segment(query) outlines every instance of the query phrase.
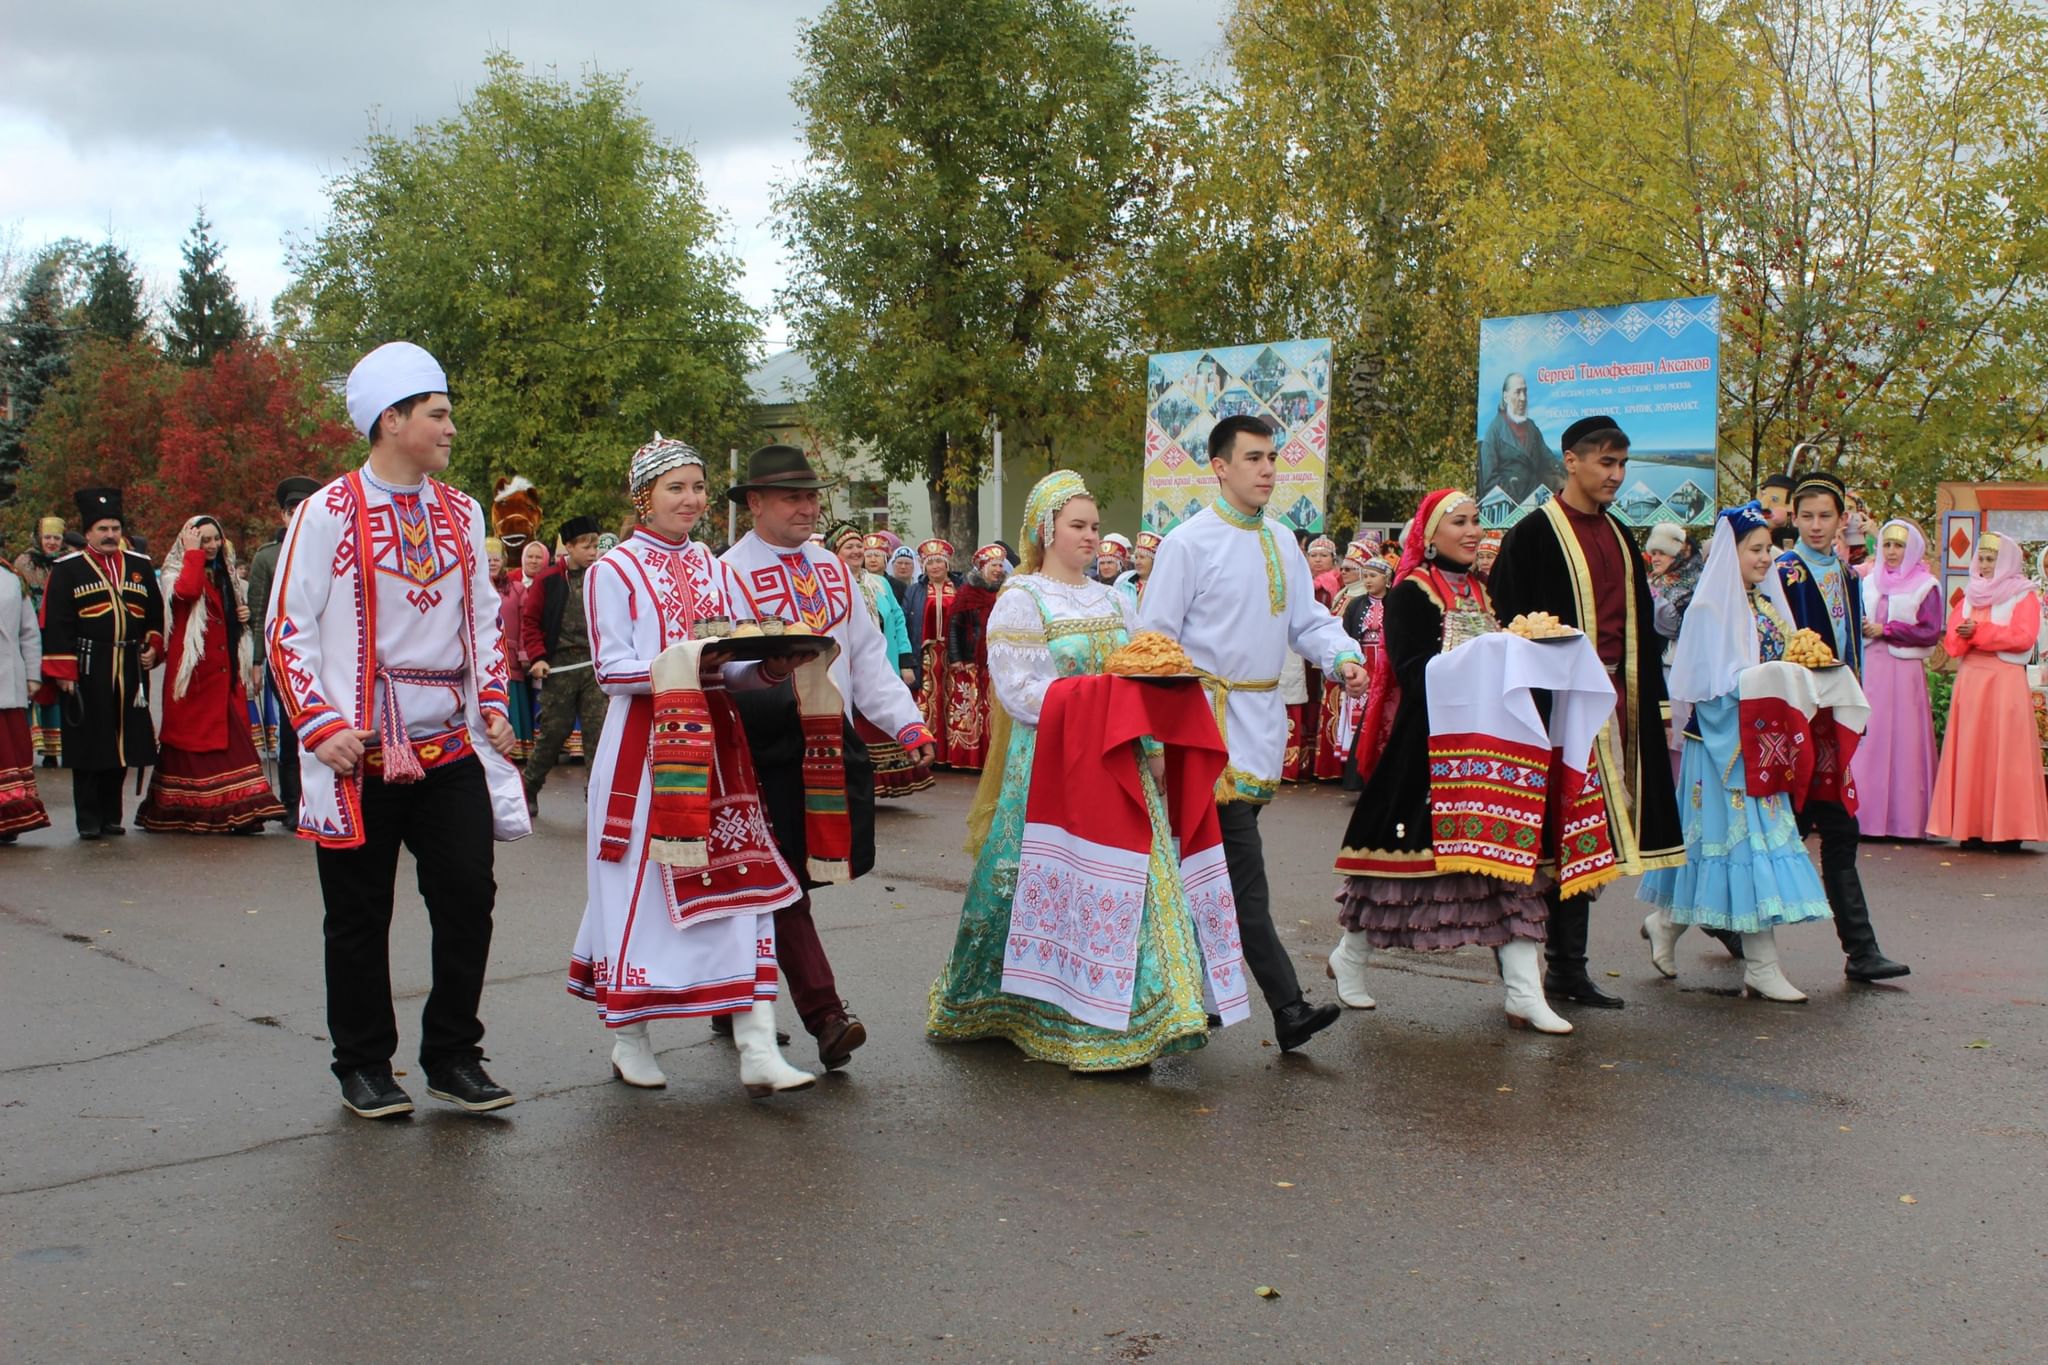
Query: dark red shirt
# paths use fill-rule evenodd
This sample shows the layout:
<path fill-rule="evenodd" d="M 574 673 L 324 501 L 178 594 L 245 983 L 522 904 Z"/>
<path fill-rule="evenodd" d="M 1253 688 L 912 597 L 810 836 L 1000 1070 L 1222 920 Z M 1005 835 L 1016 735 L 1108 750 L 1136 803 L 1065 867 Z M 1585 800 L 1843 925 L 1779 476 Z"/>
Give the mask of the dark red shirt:
<path fill-rule="evenodd" d="M 1558 502 L 1571 527 L 1590 569 L 1597 619 L 1591 626 L 1600 659 L 1610 667 L 1620 665 L 1624 660 L 1626 641 L 1626 601 L 1630 568 L 1622 543 L 1604 512 L 1580 513 L 1560 498 Z"/>

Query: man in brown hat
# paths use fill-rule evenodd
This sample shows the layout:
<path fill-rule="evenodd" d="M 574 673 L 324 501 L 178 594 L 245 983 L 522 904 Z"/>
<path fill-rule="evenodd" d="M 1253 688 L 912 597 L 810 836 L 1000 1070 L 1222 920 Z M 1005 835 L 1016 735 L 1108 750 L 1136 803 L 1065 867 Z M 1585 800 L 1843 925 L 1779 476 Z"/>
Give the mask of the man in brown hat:
<path fill-rule="evenodd" d="M 889 652 L 882 631 L 860 601 L 860 590 L 832 550 L 811 541 L 829 482 L 819 476 L 802 450 L 786 445 L 769 445 L 750 456 L 745 479 L 729 489 L 728 498 L 748 509 L 754 528 L 723 556 L 758 616 L 775 616 L 832 636 L 841 647 L 830 673 L 848 713 L 843 733 L 852 876 L 870 871 L 874 861 L 874 775 L 869 755 L 851 720 L 854 709 L 898 740 L 918 766 L 931 763 L 934 742 Z M 820 1059 L 829 1070 L 843 1066 L 866 1038 L 864 1027 L 842 1000 L 812 917 L 804 833 L 803 734 L 794 689 L 787 684 L 731 694 L 745 725 L 765 807 L 781 853 L 805 883 L 804 897 L 776 913 L 776 953 L 804 1027 L 818 1040 Z"/>

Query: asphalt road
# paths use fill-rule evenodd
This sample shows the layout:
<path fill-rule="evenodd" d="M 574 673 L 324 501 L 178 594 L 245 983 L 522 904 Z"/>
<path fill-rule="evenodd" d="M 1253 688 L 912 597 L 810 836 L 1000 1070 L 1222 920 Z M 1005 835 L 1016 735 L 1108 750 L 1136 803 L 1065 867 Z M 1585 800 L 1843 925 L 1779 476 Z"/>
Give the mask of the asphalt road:
<path fill-rule="evenodd" d="M 872 1039 L 850 1068 L 805 1094 L 748 1102 L 731 1051 L 695 1022 L 655 1025 L 669 1090 L 633 1092 L 611 1080 L 602 1029 L 561 984 L 583 897 L 580 772 L 550 783 L 537 837 L 499 850 L 497 940 L 484 1008 L 492 1070 L 520 1099 L 499 1117 L 469 1118 L 425 1098 L 411 1054 L 428 973 L 424 917 L 403 875 L 393 957 L 414 1120 L 374 1125 L 344 1115 L 326 1065 L 317 890 L 309 847 L 275 832 L 248 841 L 140 834 L 87 846 L 70 838 L 67 776 L 42 773 L 59 824 L 0 852 L 0 1360 L 27 1362 L 389 1360 L 644 1361 L 2043 1360 L 2048 1348 L 2048 910 L 2038 857 L 1873 844 L 1863 864 L 1885 949 L 1915 967 L 1901 987 L 1848 987 L 1827 926 L 1785 932 L 1786 972 L 1814 997 L 1804 1008 L 1739 1000 L 1739 967 L 1697 934 L 1682 942 L 1675 985 L 1649 968 L 1631 883 L 1610 889 L 1594 912 L 1594 961 L 1630 1003 L 1622 1012 L 1575 1011 L 1580 1032 L 1562 1040 L 1509 1032 L 1485 955 L 1381 958 L 1374 1013 L 1353 1012 L 1299 1055 L 1278 1054 L 1263 1009 L 1200 1052 L 1131 1076 L 1080 1079 L 994 1043 L 941 1048 L 921 1035 L 926 990 L 949 949 L 969 863 L 958 849 L 970 782 L 956 777 L 881 814 L 881 870 L 819 899 L 827 946 Z M 1329 864 L 1350 800 L 1334 790 L 1294 790 L 1264 820 L 1281 926 L 1316 996 L 1333 933 Z"/>

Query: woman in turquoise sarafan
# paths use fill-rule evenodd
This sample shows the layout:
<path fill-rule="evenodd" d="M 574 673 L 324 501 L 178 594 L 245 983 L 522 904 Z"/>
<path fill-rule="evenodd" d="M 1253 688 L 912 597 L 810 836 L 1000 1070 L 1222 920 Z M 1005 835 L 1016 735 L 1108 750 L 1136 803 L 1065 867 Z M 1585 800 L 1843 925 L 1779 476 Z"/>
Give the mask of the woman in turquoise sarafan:
<path fill-rule="evenodd" d="M 1047 690 L 1059 678 L 1097 674 L 1130 634 L 1135 611 L 1126 595 L 1086 577 L 1100 541 L 1098 508 L 1078 474 L 1057 470 L 1035 486 L 1026 504 L 1022 565 L 991 610 L 988 632 L 989 667 L 996 704 L 987 767 L 969 822 L 969 848 L 977 857 L 952 955 L 930 991 L 928 1035 L 944 1042 L 1004 1037 L 1029 1056 L 1080 1071 L 1107 1071 L 1143 1066 L 1160 1056 L 1200 1048 L 1207 1039 L 1203 959 L 1177 864 L 1164 801 L 1149 765 L 1142 776 L 1154 834 L 1150 876 L 1143 907 L 1129 1025 L 1121 1032 L 1081 1022 L 1056 1005 L 1004 992 L 1001 987 L 1039 717 Z"/>
<path fill-rule="evenodd" d="M 1674 707 L 1689 703 L 1679 787 L 1686 862 L 1646 874 L 1638 896 L 1659 908 L 1644 921 L 1653 965 L 1664 977 L 1675 977 L 1674 947 L 1688 925 L 1728 931 L 1742 935 L 1745 993 L 1792 1004 L 1806 1000 L 1780 969 L 1775 927 L 1830 918 L 1826 896 L 1797 827 L 1790 795 L 1750 796 L 1741 745 L 1739 685 L 1747 670 L 1781 661 L 1793 629 L 1791 611 L 1772 561 L 1770 523 L 1755 502 L 1720 513 L 1704 570 L 1682 626 L 1671 668 L 1670 695 Z"/>

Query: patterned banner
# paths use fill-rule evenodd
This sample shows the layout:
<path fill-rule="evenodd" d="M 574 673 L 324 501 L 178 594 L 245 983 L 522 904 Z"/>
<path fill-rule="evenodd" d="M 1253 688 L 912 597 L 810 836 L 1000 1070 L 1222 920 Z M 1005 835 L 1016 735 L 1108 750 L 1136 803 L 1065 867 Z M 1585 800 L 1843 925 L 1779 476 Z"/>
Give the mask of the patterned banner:
<path fill-rule="evenodd" d="M 1214 500 L 1216 485 L 1208 463 L 1206 441 L 1217 421 L 1236 414 L 1263 415 L 1274 427 L 1279 470 L 1270 513 L 1301 532 L 1323 530 L 1328 462 L 1332 342 L 1321 338 L 1246 345 L 1155 355 L 1148 359 L 1146 441 L 1142 525 L 1161 535 Z"/>

